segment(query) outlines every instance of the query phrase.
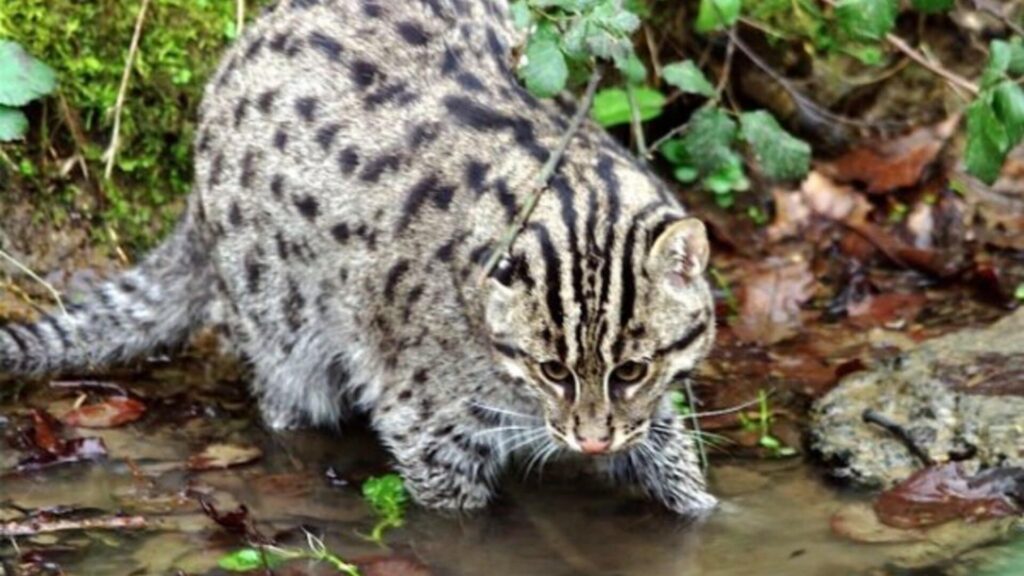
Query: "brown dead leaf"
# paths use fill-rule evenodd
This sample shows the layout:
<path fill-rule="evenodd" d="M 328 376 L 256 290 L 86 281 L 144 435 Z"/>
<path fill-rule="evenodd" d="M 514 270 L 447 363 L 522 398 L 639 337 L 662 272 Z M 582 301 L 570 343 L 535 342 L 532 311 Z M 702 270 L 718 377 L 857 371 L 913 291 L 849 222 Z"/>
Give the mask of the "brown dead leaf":
<path fill-rule="evenodd" d="M 740 292 L 740 309 L 739 318 L 733 329 L 741 340 L 767 345 L 779 342 L 795 335 L 802 326 L 800 314 L 801 306 L 813 296 L 815 283 L 807 261 L 801 259 L 782 262 L 769 262 L 746 273 Z"/>
<path fill-rule="evenodd" d="M 872 194 L 881 194 L 916 185 L 926 177 L 955 128 L 960 118 L 955 116 L 936 125 L 921 127 L 902 137 L 884 142 L 869 142 L 847 153 L 833 162 L 828 168 L 829 174 L 840 182 L 859 182 L 865 184 L 867 191 Z"/>
<path fill-rule="evenodd" d="M 138 420 L 145 412 L 146 408 L 144 404 L 131 398 L 115 396 L 98 403 L 86 405 L 72 410 L 62 417 L 62 421 L 68 426 L 91 428 L 108 428 L 117 427 Z"/>
<path fill-rule="evenodd" d="M 858 301 L 848 303 L 846 309 L 848 317 L 855 326 L 868 327 L 890 326 L 894 324 L 913 320 L 924 306 L 926 299 L 924 295 L 919 293 L 886 293 L 888 294 L 869 295 Z"/>
<path fill-rule="evenodd" d="M 262 456 L 262 452 L 258 447 L 221 443 L 209 445 L 201 452 L 190 457 L 187 463 L 188 468 L 192 470 L 200 470 L 221 469 L 249 463 L 256 460 Z"/>
<path fill-rule="evenodd" d="M 852 187 L 838 184 L 832 179 L 818 171 L 812 171 L 801 185 L 800 192 L 806 198 L 808 205 L 814 213 L 834 221 L 864 221 L 872 208 L 870 203 Z"/>
<path fill-rule="evenodd" d="M 1024 469 L 995 469 L 971 478 L 960 463 L 951 462 L 920 470 L 895 487 L 882 493 L 873 506 L 881 523 L 898 528 L 919 528 L 936 525 L 958 518 L 974 520 L 1008 516 L 1020 514 L 1022 510 L 1011 495 L 1021 492 L 1021 483 L 1024 479 Z"/>
<path fill-rule="evenodd" d="M 858 503 L 844 506 L 832 516 L 830 523 L 833 533 L 857 542 L 878 544 L 895 543 L 905 543 L 926 540 L 926 533 L 916 529 L 901 529 L 885 525 L 880 522 L 871 507 L 865 504 Z"/>

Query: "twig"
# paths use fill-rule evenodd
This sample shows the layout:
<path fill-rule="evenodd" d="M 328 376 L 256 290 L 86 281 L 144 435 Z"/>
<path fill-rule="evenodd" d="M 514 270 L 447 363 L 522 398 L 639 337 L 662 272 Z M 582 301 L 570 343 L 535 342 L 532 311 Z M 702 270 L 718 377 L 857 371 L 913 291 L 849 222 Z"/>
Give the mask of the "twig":
<path fill-rule="evenodd" d="M 246 10 L 245 4 L 245 0 L 236 0 L 236 32 L 238 36 L 241 36 L 243 30 Z"/>
<path fill-rule="evenodd" d="M 723 92 L 727 84 L 730 77 L 731 68 L 735 51 L 735 43 L 733 39 L 735 35 L 734 28 L 730 30 L 728 46 L 727 44 L 725 61 L 723 67 L 718 83 L 715 90 L 716 94 L 715 99 L 720 100 Z"/>
<path fill-rule="evenodd" d="M 39 534 L 65 531 L 105 529 L 109 530 L 140 529 L 147 527 L 147 519 L 141 516 L 115 516 L 111 517 L 92 518 L 77 520 L 57 520 L 49 521 L 38 519 L 23 521 L 14 521 L 0 524 L 0 537 L 30 536 Z"/>
<path fill-rule="evenodd" d="M 628 102 L 630 107 L 630 115 L 631 125 L 636 142 L 637 150 L 637 155 L 643 163 L 648 157 L 648 153 L 643 130 L 639 107 L 636 100 L 635 91 L 631 83 L 627 83 L 626 89 Z"/>
<path fill-rule="evenodd" d="M 111 178 L 113 168 L 119 144 L 119 136 L 122 112 L 129 79 L 137 51 L 144 19 L 150 0 L 143 0 L 137 16 L 129 50 L 115 104 L 114 113 L 114 124 L 110 143 L 103 156 L 106 162 L 104 174 L 106 181 Z"/>
<path fill-rule="evenodd" d="M 943 78 L 953 85 L 967 91 L 973 95 L 977 95 L 979 91 L 978 86 L 974 83 L 931 61 L 904 41 L 903 39 L 891 33 L 886 35 L 886 41 L 922 66 Z"/>
<path fill-rule="evenodd" d="M 479 282 L 483 283 L 501 258 L 510 248 L 516 237 L 525 225 L 564 155 L 572 138 L 579 130 L 590 109 L 602 75 L 599 67 L 592 74 L 580 104 L 569 126 L 563 134 L 555 149 L 536 175 L 531 184 L 532 192 L 518 212 L 514 220 L 504 233 L 496 249 L 487 260 L 479 278 Z"/>
<path fill-rule="evenodd" d="M 44 280 L 34 272 L 4 250 L 0 249 L 0 258 L 2 258 L 45 288 L 51 295 L 64 315 L 66 316 L 67 312 L 62 299 L 59 293 L 51 284 Z"/>
<path fill-rule="evenodd" d="M 1009 17 L 1004 13 L 993 6 L 991 2 L 983 0 L 974 0 L 973 4 L 975 9 L 987 12 L 1000 19 L 1004 25 L 1011 29 L 1016 34 L 1020 36 L 1024 36 L 1024 28 L 1017 24 Z"/>
<path fill-rule="evenodd" d="M 862 420 L 867 423 L 878 425 L 895 437 L 898 440 L 918 459 L 926 466 L 930 466 L 935 463 L 928 454 L 919 446 L 906 429 L 889 418 L 873 409 L 867 408 L 862 414 Z"/>
<path fill-rule="evenodd" d="M 61 111 L 67 124 L 76 148 L 75 155 L 76 162 L 80 168 L 84 177 L 88 181 L 91 179 L 85 157 L 85 151 L 87 146 L 87 142 L 79 124 L 68 104 L 63 92 L 58 92 L 58 99 Z"/>

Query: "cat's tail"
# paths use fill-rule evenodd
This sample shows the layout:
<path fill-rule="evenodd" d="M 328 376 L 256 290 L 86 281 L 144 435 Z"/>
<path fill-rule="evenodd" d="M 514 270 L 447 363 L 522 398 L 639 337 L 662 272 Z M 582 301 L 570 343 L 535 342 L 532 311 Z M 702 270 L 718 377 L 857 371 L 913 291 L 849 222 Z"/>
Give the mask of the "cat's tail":
<path fill-rule="evenodd" d="M 33 323 L 10 322 L 0 324 L 0 374 L 34 374 L 92 368 L 138 356 L 162 345 L 178 344 L 187 337 L 191 329 L 202 321 L 213 296 L 213 276 L 208 255 L 201 242 L 191 214 L 186 214 L 169 238 L 136 267 L 120 273 L 67 304 L 64 310 L 56 309 L 43 314 Z"/>

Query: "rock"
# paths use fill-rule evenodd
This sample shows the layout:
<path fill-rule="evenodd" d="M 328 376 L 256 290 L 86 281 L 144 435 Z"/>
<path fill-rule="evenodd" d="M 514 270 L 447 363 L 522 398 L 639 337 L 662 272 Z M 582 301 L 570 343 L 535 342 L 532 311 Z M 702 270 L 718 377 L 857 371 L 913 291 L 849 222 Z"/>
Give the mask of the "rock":
<path fill-rule="evenodd" d="M 924 465 L 901 440 L 878 425 L 864 422 L 863 415 L 868 408 L 898 424 L 935 463 L 962 459 L 970 471 L 993 466 L 1024 466 L 1024 307 L 987 328 L 964 330 L 931 340 L 872 370 L 852 374 L 814 404 L 811 413 L 810 447 L 824 458 L 836 477 L 870 487 L 887 487 L 899 482 Z"/>

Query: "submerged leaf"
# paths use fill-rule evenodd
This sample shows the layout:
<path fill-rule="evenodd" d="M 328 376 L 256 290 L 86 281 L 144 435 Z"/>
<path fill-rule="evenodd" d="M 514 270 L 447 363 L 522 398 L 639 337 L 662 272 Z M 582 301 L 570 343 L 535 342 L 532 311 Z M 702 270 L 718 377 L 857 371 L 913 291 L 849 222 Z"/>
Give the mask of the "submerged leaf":
<path fill-rule="evenodd" d="M 131 398 L 114 396 L 95 404 L 86 405 L 69 412 L 62 417 L 62 421 L 69 426 L 92 428 L 108 428 L 115 427 L 138 420 L 146 411 L 145 405 L 138 401 Z"/>
<path fill-rule="evenodd" d="M 202 470 L 219 469 L 249 463 L 261 457 L 262 451 L 256 446 L 245 446 L 223 443 L 209 445 L 201 452 L 190 457 L 187 464 L 190 470 Z"/>
<path fill-rule="evenodd" d="M 220 558 L 218 562 L 218 566 L 223 569 L 233 572 L 246 572 L 265 568 L 268 569 L 273 569 L 281 565 L 286 559 L 269 549 L 244 548 L 235 551 Z"/>

